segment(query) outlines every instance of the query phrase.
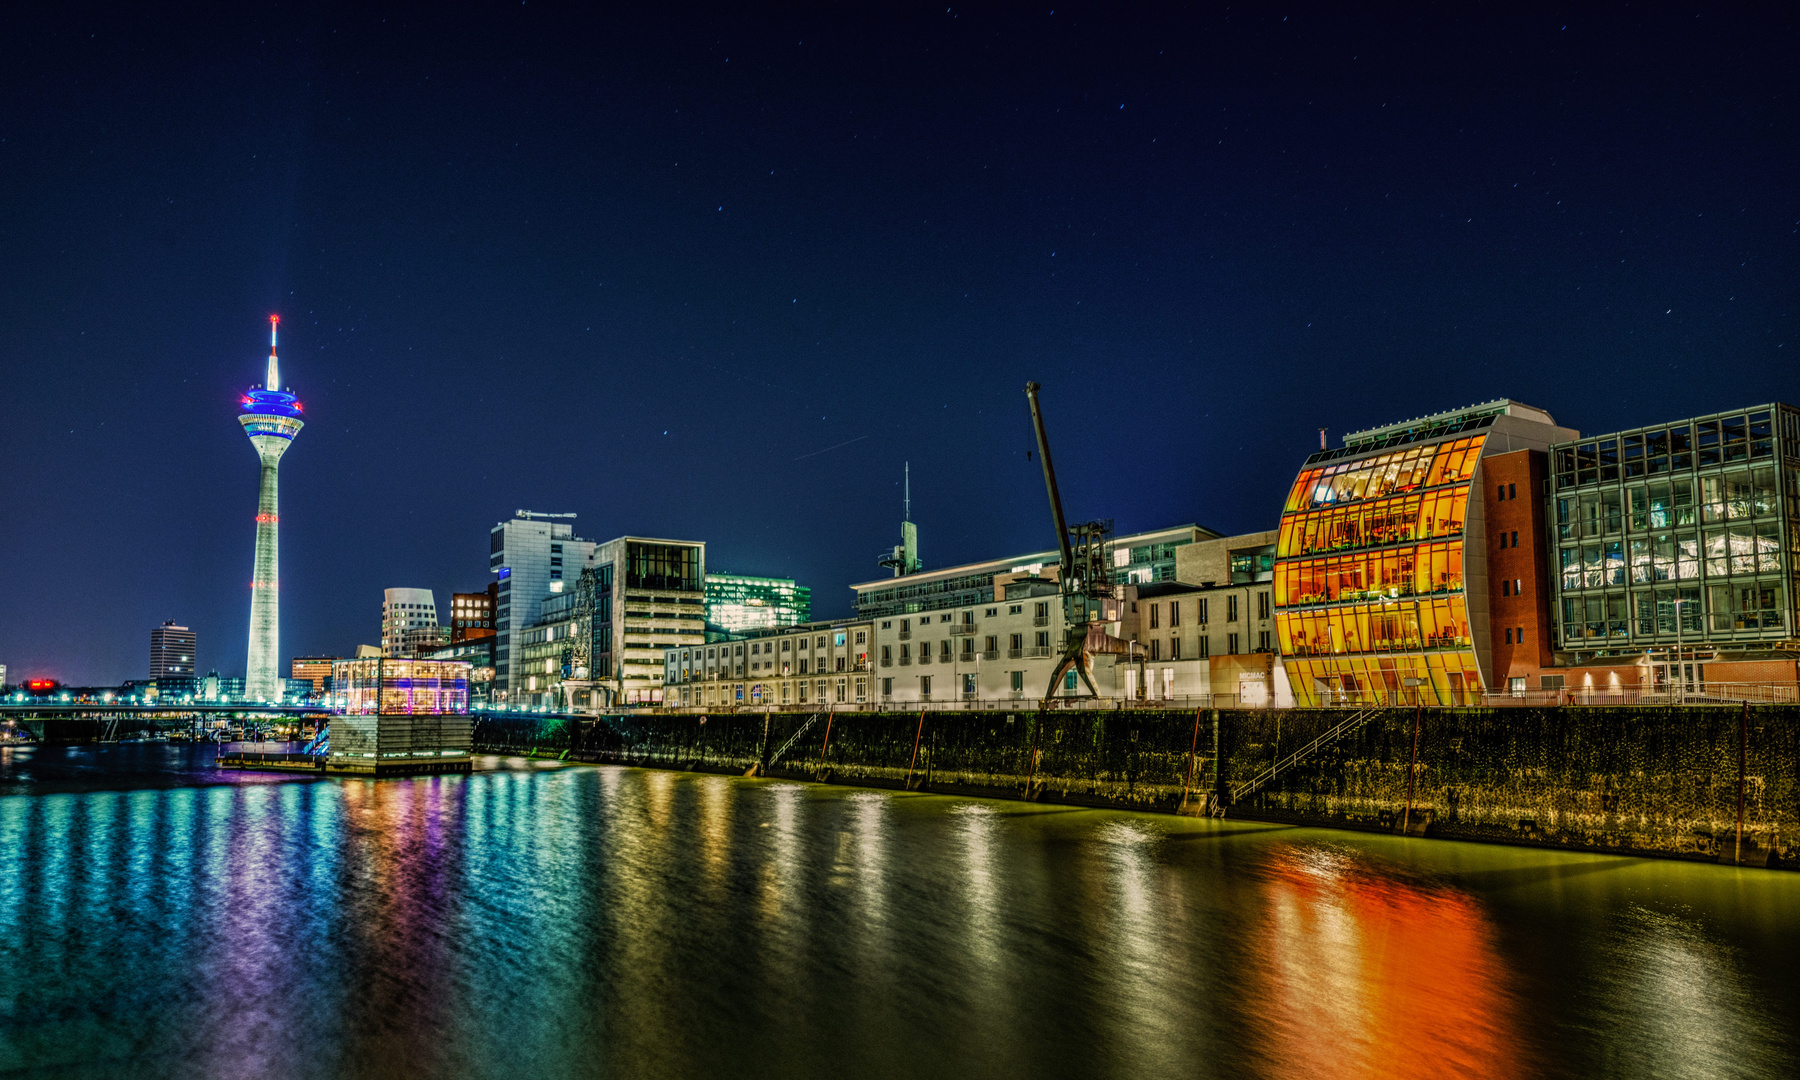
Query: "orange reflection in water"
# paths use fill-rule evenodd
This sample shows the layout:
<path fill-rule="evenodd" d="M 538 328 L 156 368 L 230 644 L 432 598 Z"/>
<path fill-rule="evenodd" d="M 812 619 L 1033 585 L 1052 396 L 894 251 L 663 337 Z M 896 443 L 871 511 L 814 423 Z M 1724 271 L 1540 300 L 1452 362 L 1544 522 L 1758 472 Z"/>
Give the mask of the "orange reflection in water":
<path fill-rule="evenodd" d="M 1245 1004 L 1259 1074 L 1286 1077 L 1518 1077 L 1538 1071 L 1522 1046 L 1510 971 L 1494 949 L 1493 933 L 1484 911 L 1472 898 L 1449 889 L 1409 883 L 1371 873 L 1355 857 L 1326 848 L 1294 847 L 1274 855 L 1264 884 L 1264 917 L 1250 932 L 1250 994 Z"/>

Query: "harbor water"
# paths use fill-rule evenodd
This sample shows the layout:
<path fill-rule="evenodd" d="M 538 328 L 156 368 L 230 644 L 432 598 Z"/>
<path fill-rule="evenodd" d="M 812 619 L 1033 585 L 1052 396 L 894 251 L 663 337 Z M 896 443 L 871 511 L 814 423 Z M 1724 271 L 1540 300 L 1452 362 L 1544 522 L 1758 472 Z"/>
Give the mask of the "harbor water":
<path fill-rule="evenodd" d="M 483 757 L 471 776 L 370 782 L 218 771 L 206 746 L 130 744 L 0 750 L 0 1076 L 61 1077 L 1527 1077 L 1779 1077 L 1800 1075 L 1800 873 L 683 773 Z"/>

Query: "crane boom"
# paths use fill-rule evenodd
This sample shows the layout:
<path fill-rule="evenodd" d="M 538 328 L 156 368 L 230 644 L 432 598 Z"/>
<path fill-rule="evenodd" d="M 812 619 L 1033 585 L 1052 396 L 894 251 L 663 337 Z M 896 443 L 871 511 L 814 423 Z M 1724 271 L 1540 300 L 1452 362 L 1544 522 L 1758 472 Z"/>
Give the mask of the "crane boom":
<path fill-rule="evenodd" d="M 1028 380 L 1026 391 L 1031 411 L 1037 445 L 1056 531 L 1061 559 L 1060 575 L 1066 584 L 1076 569 L 1065 516 L 1061 502 L 1038 398 L 1039 384 Z"/>

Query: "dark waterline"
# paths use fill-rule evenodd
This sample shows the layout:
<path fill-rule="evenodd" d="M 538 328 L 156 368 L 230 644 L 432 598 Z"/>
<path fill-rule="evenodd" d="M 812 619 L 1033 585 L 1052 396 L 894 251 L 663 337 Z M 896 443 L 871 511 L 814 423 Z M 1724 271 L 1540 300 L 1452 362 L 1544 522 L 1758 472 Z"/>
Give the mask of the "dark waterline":
<path fill-rule="evenodd" d="M 1800 874 L 697 775 L 485 759 L 475 776 L 404 781 L 305 781 L 216 771 L 206 747 L 147 745 L 0 752 L 0 1076 L 976 1076 L 985 1077 L 1790 1076 L 1800 1072 L 1795 932 L 1800 925 Z"/>

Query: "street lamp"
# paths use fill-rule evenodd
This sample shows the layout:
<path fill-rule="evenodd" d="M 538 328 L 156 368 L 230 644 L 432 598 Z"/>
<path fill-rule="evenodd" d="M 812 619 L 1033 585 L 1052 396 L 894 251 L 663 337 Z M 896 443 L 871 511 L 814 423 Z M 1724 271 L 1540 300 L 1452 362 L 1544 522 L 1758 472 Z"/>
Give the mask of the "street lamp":
<path fill-rule="evenodd" d="M 1673 668 L 1675 677 L 1679 682 L 1678 703 L 1685 703 L 1686 678 L 1683 665 L 1682 618 L 1681 605 L 1697 603 L 1695 598 L 1678 598 L 1668 602 L 1675 612 L 1676 636 L 1676 659 Z"/>

